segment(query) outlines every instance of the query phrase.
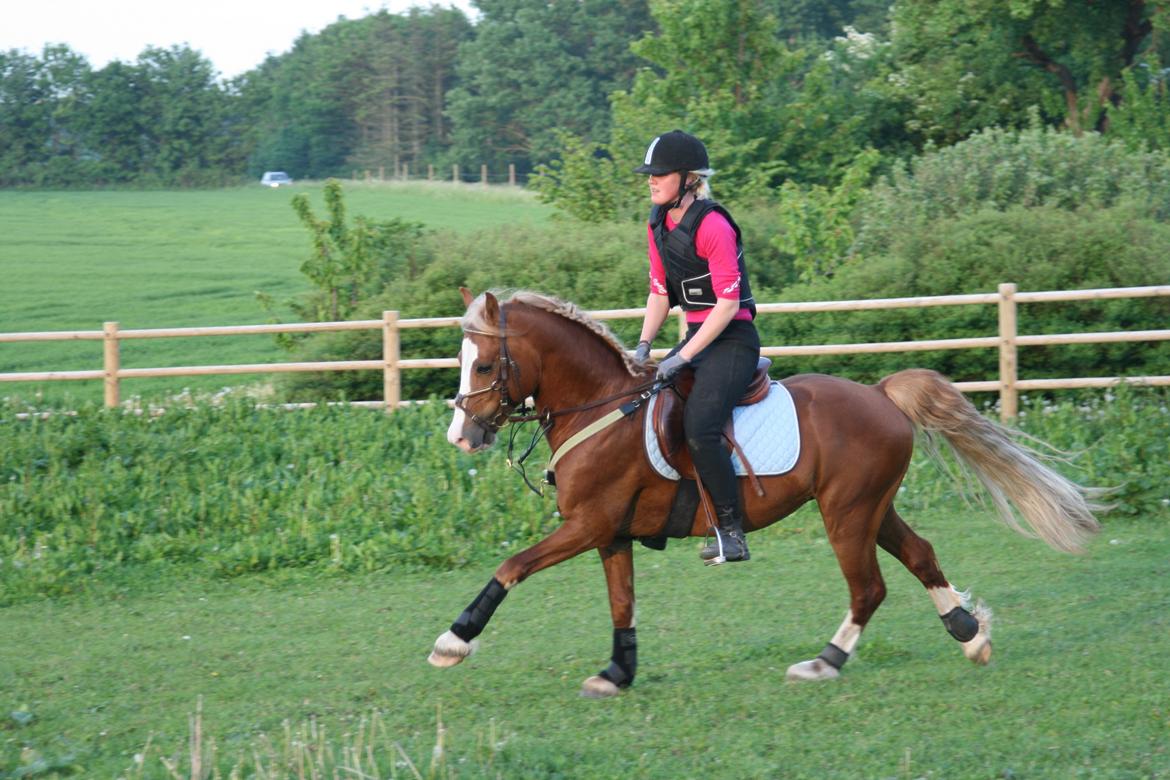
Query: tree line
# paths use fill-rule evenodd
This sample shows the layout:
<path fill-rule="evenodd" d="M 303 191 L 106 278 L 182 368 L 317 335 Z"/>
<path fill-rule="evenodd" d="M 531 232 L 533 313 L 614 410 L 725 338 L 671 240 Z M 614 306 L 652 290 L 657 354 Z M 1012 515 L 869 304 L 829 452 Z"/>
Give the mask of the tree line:
<path fill-rule="evenodd" d="M 722 183 L 743 198 L 773 194 L 786 182 L 804 186 L 839 184 L 866 149 L 889 162 L 960 141 L 987 127 L 1059 126 L 1075 134 L 1093 130 L 1156 148 L 1170 145 L 1168 78 L 1170 3 L 1148 1 L 1034 0 L 829 0 L 573 0 L 478 0 L 475 23 L 458 9 L 435 6 L 337 21 L 237 78 L 221 81 L 212 63 L 188 46 L 148 47 L 134 62 L 114 62 L 96 69 L 65 45 L 52 45 L 37 53 L 0 51 L 0 186 L 217 186 L 279 168 L 300 179 L 347 175 L 354 169 L 411 170 L 454 165 L 537 172 L 543 197 L 589 218 L 606 218 L 632 210 L 628 170 L 654 134 L 678 125 L 707 139 Z"/>

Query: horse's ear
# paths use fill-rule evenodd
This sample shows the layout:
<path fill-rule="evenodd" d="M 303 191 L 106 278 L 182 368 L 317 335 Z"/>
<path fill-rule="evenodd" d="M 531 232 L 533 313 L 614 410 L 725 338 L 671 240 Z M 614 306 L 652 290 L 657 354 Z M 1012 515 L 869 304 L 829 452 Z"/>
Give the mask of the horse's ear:
<path fill-rule="evenodd" d="M 499 303 L 495 296 L 490 292 L 484 292 L 485 302 L 484 310 L 485 318 L 489 321 L 494 321 L 498 322 L 499 318 Z"/>
<path fill-rule="evenodd" d="M 459 290 L 462 296 L 465 306 L 465 307 L 469 307 L 474 299 L 474 294 L 466 287 L 461 286 Z"/>

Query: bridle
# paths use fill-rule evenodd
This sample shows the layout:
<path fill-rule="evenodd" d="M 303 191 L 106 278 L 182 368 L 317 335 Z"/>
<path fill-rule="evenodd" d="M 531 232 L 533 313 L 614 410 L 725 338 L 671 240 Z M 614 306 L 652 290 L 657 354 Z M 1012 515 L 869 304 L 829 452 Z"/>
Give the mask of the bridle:
<path fill-rule="evenodd" d="M 497 434 L 501 428 L 509 422 L 515 421 L 513 417 L 513 411 L 523 403 L 512 400 L 509 389 L 513 374 L 519 380 L 520 368 L 512 358 L 508 349 L 505 310 L 502 305 L 499 310 L 499 332 L 495 333 L 463 327 L 463 333 L 499 338 L 500 346 L 496 374 L 491 384 L 478 390 L 457 394 L 453 404 L 473 421 L 493 434 Z M 492 392 L 499 392 L 499 402 L 495 412 L 490 419 L 486 419 L 472 412 L 466 405 L 466 399 Z"/>

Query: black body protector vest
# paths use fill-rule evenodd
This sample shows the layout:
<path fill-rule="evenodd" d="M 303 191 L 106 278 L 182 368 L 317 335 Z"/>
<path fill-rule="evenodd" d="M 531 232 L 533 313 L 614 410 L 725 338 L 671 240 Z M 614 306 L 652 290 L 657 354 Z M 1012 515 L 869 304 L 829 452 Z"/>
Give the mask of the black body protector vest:
<path fill-rule="evenodd" d="M 670 307 L 678 305 L 685 311 L 694 311 L 714 307 L 717 301 L 707 260 L 698 256 L 694 237 L 703 218 L 712 211 L 718 211 L 729 223 L 736 233 L 737 261 L 740 276 L 739 295 L 740 308 L 749 308 L 754 319 L 756 310 L 748 279 L 744 256 L 741 230 L 726 209 L 714 201 L 705 199 L 693 201 L 674 230 L 668 230 L 666 224 L 666 208 L 657 205 L 651 209 L 649 221 L 657 248 L 665 268 Z"/>

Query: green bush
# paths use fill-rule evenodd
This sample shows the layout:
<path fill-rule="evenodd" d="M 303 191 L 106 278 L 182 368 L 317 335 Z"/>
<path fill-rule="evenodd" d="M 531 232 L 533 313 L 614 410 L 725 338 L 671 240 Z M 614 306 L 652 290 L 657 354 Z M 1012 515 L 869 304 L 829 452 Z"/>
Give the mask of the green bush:
<path fill-rule="evenodd" d="M 1015 282 L 1021 291 L 1156 285 L 1170 278 L 1170 224 L 1155 222 L 1130 205 L 1072 211 L 1051 207 L 976 210 L 956 217 L 939 217 L 890 239 L 886 254 L 853 259 L 832 276 L 785 289 L 784 300 L 830 300 L 940 295 L 995 291 L 1000 282 Z M 759 320 L 765 343 L 782 344 L 896 341 L 997 335 L 997 310 L 991 305 L 824 314 L 768 315 Z M 1021 348 L 1020 377 L 1170 374 L 1170 346 L 1165 342 Z M 1018 329 L 1021 334 L 1160 329 L 1170 320 L 1170 302 L 1165 297 L 1093 302 L 1020 304 Z M 926 365 L 959 380 L 983 380 L 998 376 L 998 357 L 995 349 L 900 353 L 777 360 L 776 369 L 784 374 L 818 370 L 868 381 L 910 365 Z"/>
<path fill-rule="evenodd" d="M 855 254 L 874 256 L 884 254 L 900 236 L 943 218 L 957 218 L 985 208 L 1048 207 L 1072 210 L 1109 208 L 1126 203 L 1134 207 L 1139 215 L 1160 221 L 1170 220 L 1170 156 L 1159 152 L 1133 151 L 1123 143 L 1091 132 L 1078 137 L 1048 129 L 1017 131 L 987 129 L 958 144 L 920 155 L 874 186 L 870 196 L 857 212 L 860 224 Z"/>
<path fill-rule="evenodd" d="M 781 300 L 825 300 L 944 295 L 994 291 L 1000 282 L 1015 282 L 1021 291 L 1135 286 L 1164 284 L 1170 270 L 1170 156 L 1137 150 L 1094 134 L 1078 137 L 1038 128 L 1019 132 L 988 130 L 954 146 L 925 154 L 876 184 L 851 208 L 850 225 L 856 240 L 846 249 L 811 230 L 805 251 L 829 272 L 781 291 Z M 893 341 L 996 335 L 996 310 L 988 305 L 910 310 L 766 317 L 761 323 L 765 343 L 787 344 Z M 1165 342 L 1159 343 L 1024 348 L 1020 361 L 1022 377 L 1166 374 L 1170 368 Z M 1170 318 L 1170 304 L 1164 298 L 1107 302 L 1024 305 L 1020 310 L 1020 334 L 1162 329 Z M 932 367 L 962 381 L 996 377 L 998 359 L 994 349 L 919 353 L 827 357 L 780 361 L 776 370 L 785 373 L 820 370 L 869 381 L 911 364 Z M 792 235 L 780 235 L 774 243 L 790 248 Z M 808 258 L 794 260 L 807 277 Z M 782 220 L 784 231 L 792 231 L 791 220 Z"/>
<path fill-rule="evenodd" d="M 388 414 L 340 406 L 291 411 L 256 409 L 244 400 L 168 410 L 162 415 L 137 415 L 94 408 L 17 420 L 14 406 L 0 407 L 0 606 L 32 598 L 82 592 L 94 584 L 133 578 L 133 572 L 197 569 L 204 576 L 231 577 L 254 571 L 310 569 L 324 574 L 392 570 L 441 570 L 503 558 L 541 538 L 560 522 L 553 497 L 536 498 L 508 468 L 502 443 L 482 455 L 468 456 L 444 440 L 450 413 L 442 403 Z M 1106 396 L 1098 393 L 1059 402 L 1026 402 L 1020 419 L 1023 429 L 1081 457 L 1062 469 L 1082 483 L 1121 488 L 1115 496 L 1120 514 L 1167 513 L 1170 454 L 1166 434 L 1170 396 L 1165 390 L 1121 390 Z M 955 490 L 950 478 L 932 466 L 915 467 L 906 501 Z M 541 447 L 530 462 L 538 470 L 548 451 Z"/>
<path fill-rule="evenodd" d="M 587 309 L 644 306 L 648 289 L 645 228 L 631 223 L 593 225 L 575 222 L 541 226 L 515 226 L 468 235 L 449 233 L 428 235 L 420 254 L 429 260 L 412 276 L 401 276 L 358 309 L 358 318 L 380 318 L 385 310 L 397 310 L 402 318 L 460 316 L 465 309 L 458 288 L 463 285 L 475 291 L 529 289 L 561 296 Z M 382 398 L 381 377 L 369 372 L 349 372 L 345 375 L 298 375 L 285 383 L 289 397 L 297 400 L 345 396 L 352 400 Z M 315 338 L 303 353 L 309 360 L 380 359 L 382 351 L 380 332 L 360 332 Z M 401 334 L 401 353 L 404 358 L 454 357 L 458 352 L 461 335 L 456 328 L 407 330 Z M 451 397 L 457 388 L 457 374 L 451 370 L 414 370 L 403 374 L 402 398 Z M 614 322 L 615 332 L 636 341 L 636 326 Z"/>
<path fill-rule="evenodd" d="M 252 571 L 310 567 L 337 572 L 456 567 L 477 556 L 536 539 L 549 527 L 556 506 L 527 494 L 504 463 L 503 449 L 472 459 L 444 440 L 450 412 L 441 403 L 388 415 L 368 410 L 324 407 L 300 411 L 258 410 L 246 401 L 223 404 L 168 409 L 162 416 L 124 414 L 96 408 L 19 420 L 11 406 L 0 412 L 0 605 L 35 594 L 56 595 L 84 589 L 87 577 L 109 574 L 120 567 L 163 563 L 199 565 L 211 575 L 232 576 Z"/>

